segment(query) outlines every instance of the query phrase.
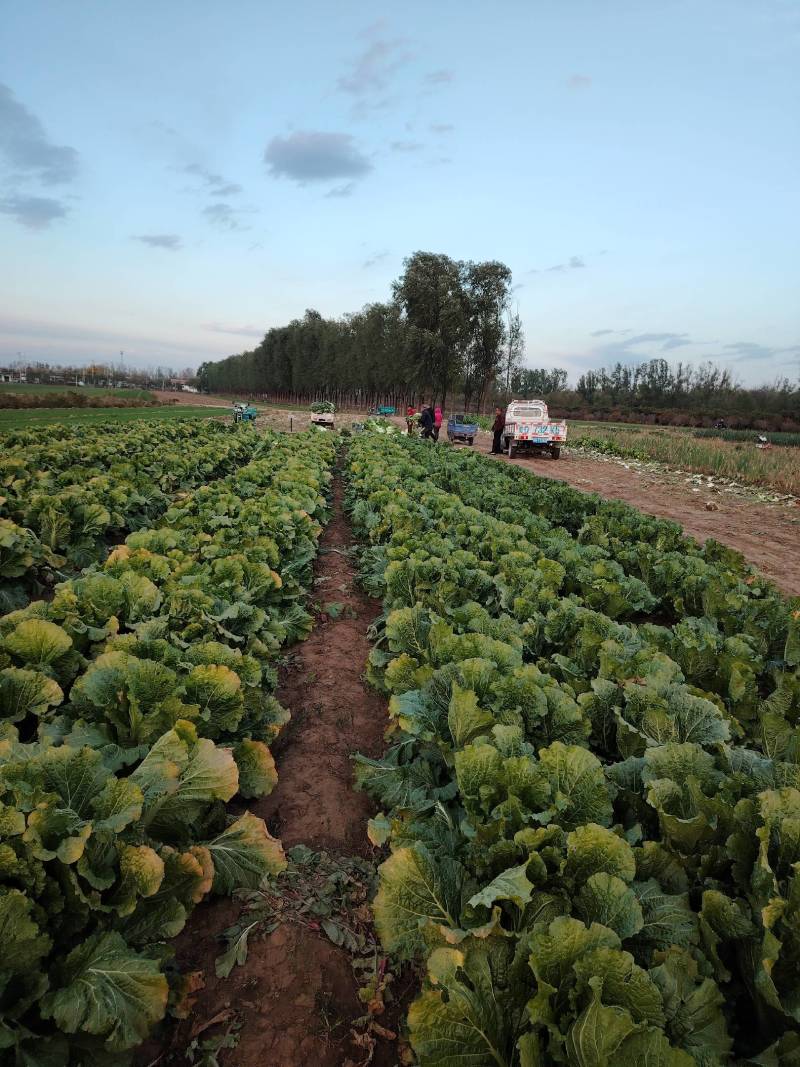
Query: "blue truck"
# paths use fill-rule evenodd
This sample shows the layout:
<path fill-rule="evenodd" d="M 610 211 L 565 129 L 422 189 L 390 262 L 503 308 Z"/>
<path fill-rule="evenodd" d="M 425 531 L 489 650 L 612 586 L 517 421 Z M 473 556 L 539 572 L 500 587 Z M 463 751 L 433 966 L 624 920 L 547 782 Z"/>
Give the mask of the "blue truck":
<path fill-rule="evenodd" d="M 472 445 L 474 439 L 478 432 L 479 428 L 477 423 L 468 421 L 472 416 L 459 414 L 449 416 L 447 424 L 447 433 L 448 439 L 451 443 L 459 441 Z"/>

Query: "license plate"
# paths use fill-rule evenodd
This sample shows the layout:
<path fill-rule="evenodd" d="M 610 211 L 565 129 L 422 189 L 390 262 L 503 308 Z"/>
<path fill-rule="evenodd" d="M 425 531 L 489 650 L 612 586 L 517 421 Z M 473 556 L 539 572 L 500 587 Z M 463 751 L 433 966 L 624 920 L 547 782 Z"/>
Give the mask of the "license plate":
<path fill-rule="evenodd" d="M 544 437 L 534 437 L 532 439 L 533 443 L 543 444 L 548 443 L 548 438 Z"/>

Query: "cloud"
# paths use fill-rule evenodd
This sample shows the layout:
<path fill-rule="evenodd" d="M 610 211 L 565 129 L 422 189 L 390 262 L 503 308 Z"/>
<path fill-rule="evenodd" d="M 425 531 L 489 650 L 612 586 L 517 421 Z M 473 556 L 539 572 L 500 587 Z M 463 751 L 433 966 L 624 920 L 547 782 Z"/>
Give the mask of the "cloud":
<path fill-rule="evenodd" d="M 672 349 L 689 345 L 693 343 L 688 333 L 658 332 L 651 332 L 636 335 L 627 339 L 623 344 L 629 347 L 644 344 L 659 344 L 662 351 L 667 351 Z"/>
<path fill-rule="evenodd" d="M 567 80 L 567 85 L 570 89 L 579 90 L 588 89 L 592 84 L 592 77 L 580 74 L 572 74 Z"/>
<path fill-rule="evenodd" d="M 54 144 L 48 137 L 40 120 L 21 103 L 17 100 L 9 87 L 0 82 L 0 155 L 9 167 L 27 176 L 36 178 L 44 185 L 67 184 L 77 176 L 79 155 L 73 147 Z"/>
<path fill-rule="evenodd" d="M 338 79 L 337 86 L 338 90 L 358 98 L 361 106 L 365 103 L 364 98 L 372 98 L 384 92 L 389 86 L 394 74 L 413 58 L 412 54 L 406 49 L 407 41 L 402 38 L 375 37 L 385 26 L 381 23 L 376 23 L 365 31 L 364 36 L 373 38 L 359 54 L 351 61 L 348 71 Z"/>
<path fill-rule="evenodd" d="M 183 172 L 200 178 L 207 188 L 208 193 L 212 196 L 226 197 L 236 195 L 243 191 L 242 186 L 236 183 L 229 181 L 222 176 L 211 171 L 197 163 L 190 163 L 183 168 Z"/>
<path fill-rule="evenodd" d="M 353 179 L 361 177 L 372 170 L 372 164 L 357 146 L 352 135 L 344 133 L 333 133 L 318 131 L 296 131 L 285 137 L 273 137 L 264 153 L 264 161 L 273 177 L 286 177 L 303 185 L 312 182 L 343 178 Z"/>
<path fill-rule="evenodd" d="M 369 269 L 388 258 L 390 254 L 388 251 L 380 251 L 367 258 L 362 265 L 363 269 Z"/>
<path fill-rule="evenodd" d="M 585 261 L 582 256 L 572 255 L 567 262 L 556 264 L 544 269 L 544 273 L 559 272 L 576 269 L 582 269 L 586 267 Z M 533 269 L 528 272 L 529 274 L 538 273 L 540 269 Z"/>
<path fill-rule="evenodd" d="M 228 334 L 243 336 L 253 336 L 262 337 L 265 331 L 261 328 L 251 325 L 237 326 L 213 322 L 202 324 L 202 329 L 210 332 Z"/>
<path fill-rule="evenodd" d="M 723 346 L 726 352 L 732 352 L 733 356 L 726 356 L 722 358 L 731 358 L 735 361 L 759 361 L 774 358 L 781 355 L 793 355 L 800 354 L 800 345 L 784 347 L 774 347 L 752 342 L 737 341 Z"/>
<path fill-rule="evenodd" d="M 224 197 L 237 195 L 243 191 L 243 187 L 237 183 L 232 182 L 223 184 L 215 188 L 210 191 L 212 196 Z"/>
<path fill-rule="evenodd" d="M 595 332 L 592 336 L 606 336 L 613 335 L 614 339 L 606 341 L 595 352 L 596 358 L 606 363 L 626 360 L 641 361 L 652 358 L 662 353 L 668 353 L 678 348 L 702 344 L 692 339 L 689 334 L 664 331 L 633 334 L 631 330 L 603 330 Z"/>
<path fill-rule="evenodd" d="M 182 246 L 181 238 L 175 234 L 147 234 L 143 235 L 133 235 L 131 239 L 145 244 L 151 247 L 174 251 L 180 250 Z"/>
<path fill-rule="evenodd" d="M 240 222 L 241 210 L 223 202 L 218 202 L 209 205 L 204 208 L 202 213 L 207 220 L 214 225 L 226 230 L 237 231 L 249 229 Z"/>
<path fill-rule="evenodd" d="M 415 153 L 421 151 L 425 146 L 421 143 L 408 140 L 400 140 L 396 141 L 392 141 L 390 146 L 392 151 L 404 153 Z"/>
<path fill-rule="evenodd" d="M 179 133 L 177 129 L 159 119 L 155 119 L 150 122 L 150 127 L 170 137 L 180 137 Z"/>
<path fill-rule="evenodd" d="M 738 341 L 740 342 L 730 343 L 723 346 L 726 351 L 730 351 L 734 353 L 734 358 L 738 360 L 759 360 L 773 357 L 779 351 L 774 348 L 751 342 Z"/>
<path fill-rule="evenodd" d="M 13 194 L 0 199 L 0 214 L 8 215 L 15 219 L 19 224 L 31 229 L 41 230 L 49 226 L 53 221 L 63 218 L 68 214 L 69 208 L 60 201 L 50 198 L 19 194 Z"/>
<path fill-rule="evenodd" d="M 447 69 L 437 69 L 426 74 L 424 78 L 424 84 L 430 87 L 439 85 L 450 84 L 454 79 L 454 71 Z"/>
<path fill-rule="evenodd" d="M 668 337 L 662 342 L 662 350 L 666 351 L 692 344 L 692 342 L 689 338 L 688 334 L 682 334 L 684 335 L 679 335 Z"/>
<path fill-rule="evenodd" d="M 336 186 L 329 190 L 325 195 L 326 198 L 346 198 L 351 196 L 355 190 L 356 184 L 353 180 L 342 185 Z"/>
<path fill-rule="evenodd" d="M 453 124 L 445 123 L 432 123 L 429 127 L 430 131 L 438 135 L 448 134 L 454 131 L 455 128 Z"/>

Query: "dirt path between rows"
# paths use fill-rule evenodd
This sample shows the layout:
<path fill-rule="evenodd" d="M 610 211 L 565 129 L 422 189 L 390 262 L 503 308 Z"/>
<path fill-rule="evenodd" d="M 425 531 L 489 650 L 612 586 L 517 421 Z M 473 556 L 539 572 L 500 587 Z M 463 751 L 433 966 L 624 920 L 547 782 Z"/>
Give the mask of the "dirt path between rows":
<path fill-rule="evenodd" d="M 332 616 L 320 610 L 310 637 L 293 649 L 276 695 L 293 717 L 272 748 L 280 778 L 272 795 L 248 806 L 288 848 L 299 844 L 340 857 L 378 858 L 366 835 L 366 824 L 373 810 L 366 795 L 353 791 L 351 755 L 358 751 L 375 757 L 381 753 L 387 720 L 385 700 L 364 685 L 361 675 L 371 646 L 365 633 L 380 607 L 356 587 L 354 564 L 348 552 L 353 538 L 342 505 L 342 482 L 336 475 L 331 519 L 324 532 L 315 569 L 314 601 L 323 607 L 335 604 Z M 191 1041 L 219 1031 L 235 1019 L 238 1039 L 235 1048 L 220 1053 L 222 1067 L 342 1067 L 366 1062 L 365 1046 L 357 1047 L 350 1032 L 352 1021 L 365 1015 L 347 951 L 333 944 L 307 915 L 302 922 L 284 921 L 264 939 L 250 938 L 247 959 L 223 980 L 215 976 L 215 959 L 224 948 L 218 939 L 221 932 L 236 922 L 243 909 L 239 902 L 227 900 L 200 905 L 176 944 L 180 972 L 201 974 L 203 985 L 188 1019 L 174 1027 L 167 1049 L 138 1060 L 142 1064 L 178 1063 Z M 384 1067 L 397 1062 L 395 1043 L 379 1039 L 371 1064 Z M 301 884 L 296 895 L 303 900 L 314 895 Z"/>
<path fill-rule="evenodd" d="M 800 595 L 800 507 L 783 505 L 763 505 L 744 497 L 722 492 L 712 493 L 704 487 L 695 493 L 679 475 L 668 472 L 638 471 L 612 459 L 605 461 L 567 450 L 557 462 L 545 457 L 516 458 L 510 462 L 506 456 L 496 458 L 522 466 L 533 474 L 565 482 L 580 490 L 598 493 L 606 498 L 622 500 L 647 513 L 679 522 L 688 534 L 700 541 L 713 538 L 738 550 L 782 591 L 793 596 Z M 474 447 L 489 450 L 491 439 L 490 434 L 481 434 Z"/>

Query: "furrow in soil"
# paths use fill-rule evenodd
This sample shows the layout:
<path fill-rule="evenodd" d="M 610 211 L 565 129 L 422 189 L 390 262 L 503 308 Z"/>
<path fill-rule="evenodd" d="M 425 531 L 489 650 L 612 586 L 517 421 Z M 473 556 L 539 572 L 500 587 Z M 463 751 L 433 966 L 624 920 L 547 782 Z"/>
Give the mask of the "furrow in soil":
<path fill-rule="evenodd" d="M 366 632 L 381 606 L 358 589 L 350 549 L 353 543 L 350 526 L 342 507 L 343 485 L 336 474 L 330 520 L 323 535 L 315 568 L 314 602 L 320 607 L 310 637 L 293 648 L 276 696 L 293 716 L 273 747 L 279 778 L 272 795 L 249 805 L 287 849 L 300 844 L 335 856 L 380 859 L 366 837 L 366 823 L 373 811 L 369 798 L 353 790 L 351 756 L 358 751 L 375 757 L 381 753 L 387 718 L 385 701 L 365 685 L 362 677 L 370 646 Z M 225 949 L 218 936 L 240 918 L 242 903 L 221 900 L 199 908 L 176 946 L 181 972 L 197 974 L 202 985 L 189 1017 L 174 1028 L 164 1049 L 138 1062 L 168 1064 L 192 1042 L 232 1025 L 237 1037 L 235 1048 L 217 1054 L 224 1067 L 332 1067 L 364 1062 L 373 1034 L 361 1047 L 350 1032 L 354 1020 L 365 1015 L 347 950 L 332 944 L 315 922 L 282 921 L 267 937 L 250 937 L 246 961 L 221 980 L 215 976 L 215 958 Z M 378 1040 L 371 1062 L 376 1065 L 396 1063 L 394 1043 Z"/>

